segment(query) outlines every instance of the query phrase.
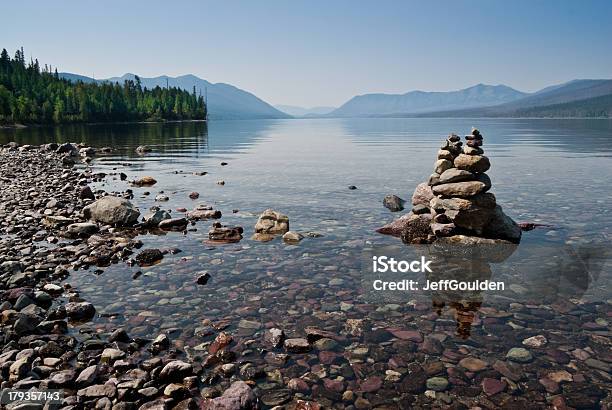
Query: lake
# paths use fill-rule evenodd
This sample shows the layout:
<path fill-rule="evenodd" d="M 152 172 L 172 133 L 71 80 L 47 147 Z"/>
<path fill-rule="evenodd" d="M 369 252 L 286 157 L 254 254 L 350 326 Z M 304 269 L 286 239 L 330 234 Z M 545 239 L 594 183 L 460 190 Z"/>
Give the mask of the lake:
<path fill-rule="evenodd" d="M 283 378 L 307 376 L 312 389 L 301 394 L 340 404 L 341 396 L 327 380 L 333 379 L 359 391 L 370 393 L 367 380 L 381 392 L 367 398 L 373 406 L 396 400 L 392 371 L 409 372 L 409 361 L 455 363 L 457 352 L 491 361 L 503 359 L 508 351 L 530 336 L 544 335 L 548 343 L 531 351 L 534 362 L 521 370 L 531 378 L 545 368 L 564 368 L 571 358 L 575 371 L 588 381 L 610 385 L 600 364 L 612 358 L 596 337 L 610 337 L 612 266 L 606 253 L 612 233 L 612 143 L 612 120 L 496 119 L 316 119 L 308 120 L 264 120 L 197 123 L 71 126 L 0 131 L 0 143 L 82 142 L 97 147 L 112 146 L 114 153 L 97 157 L 91 164 L 95 172 L 126 173 L 129 181 L 149 174 L 159 181 L 152 187 L 133 187 L 115 176 L 95 185 L 98 190 L 135 192 L 133 202 L 143 212 L 156 204 L 178 216 L 177 207 L 191 209 L 202 202 L 222 211 L 222 224 L 245 227 L 244 239 L 240 243 L 218 246 L 205 243 L 212 221 L 200 221 L 184 232 L 142 236 L 143 248 L 179 248 L 181 253 L 166 255 L 160 264 L 145 268 L 120 263 L 103 269 L 73 272 L 67 281 L 95 306 L 99 316 L 82 328 L 73 329 L 76 338 L 84 338 L 125 325 L 131 337 L 153 338 L 161 332 L 168 332 L 175 346 L 192 359 L 201 361 L 219 328 L 233 334 L 239 361 L 269 372 L 257 381 L 270 406 L 290 393 L 269 373 L 280 369 Z M 489 172 L 498 204 L 515 220 L 546 225 L 523 234 L 523 240 L 506 263 L 491 263 L 487 276 L 507 283 L 506 292 L 480 292 L 471 299 L 459 294 L 417 292 L 394 299 L 368 299 L 362 285 L 364 262 L 373 250 L 388 247 L 393 252 L 412 252 L 396 238 L 381 236 L 374 230 L 409 210 L 394 214 L 382 206 L 383 196 L 393 193 L 409 201 L 415 186 L 429 177 L 439 146 L 450 132 L 466 135 L 474 125 L 484 134 L 484 149 L 492 164 Z M 264 328 L 279 327 L 290 337 L 303 337 L 305 326 L 317 326 L 337 340 L 317 354 L 309 353 L 277 363 L 261 340 Z M 269 207 L 288 215 L 292 231 L 319 233 L 321 237 L 307 237 L 297 245 L 287 245 L 279 239 L 265 243 L 250 240 L 258 214 Z M 454 389 L 474 382 L 469 374 L 448 374 Z M 139 157 L 134 148 L 145 143 L 152 148 L 152 153 Z M 528 403 L 537 393 L 524 387 L 518 394 Z M 205 286 L 197 285 L 194 279 L 206 272 L 212 276 Z M 161 190 L 170 198 L 168 202 L 154 202 Z M 196 201 L 187 196 L 192 190 L 201 194 Z M 450 390 L 460 396 L 468 393 Z"/>

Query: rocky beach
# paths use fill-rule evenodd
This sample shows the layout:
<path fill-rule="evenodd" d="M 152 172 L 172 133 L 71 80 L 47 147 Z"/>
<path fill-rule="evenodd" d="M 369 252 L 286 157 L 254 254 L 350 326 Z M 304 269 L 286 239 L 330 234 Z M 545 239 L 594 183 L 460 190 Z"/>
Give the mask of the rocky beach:
<path fill-rule="evenodd" d="M 445 294 L 415 296 L 406 303 L 367 304 L 357 283 L 362 276 L 354 256 L 372 244 L 355 238 L 339 244 L 324 234 L 334 223 L 328 219 L 316 229 L 304 229 L 304 223 L 274 209 L 252 213 L 234 211 L 242 224 L 201 200 L 195 191 L 188 193 L 193 209 L 167 207 L 175 195 L 152 176 L 138 175 L 128 165 L 101 172 L 95 162 L 113 149 L 76 144 L 21 145 L 14 143 L 2 146 L 0 156 L 0 281 L 1 291 L 0 379 L 2 389 L 63 389 L 64 397 L 60 409 L 295 409 L 448 408 L 601 409 L 612 405 L 610 336 L 611 304 L 605 300 L 586 300 L 579 294 L 571 298 L 519 297 L 523 290 L 516 286 L 505 296 L 477 302 L 451 299 Z M 397 231 L 406 243 L 428 243 L 434 237 L 447 238 L 456 234 L 492 237 L 515 244 L 520 236 L 488 192 L 492 185 L 481 160 L 462 156 L 482 156 L 479 134 L 471 133 L 466 147 L 454 147 L 459 141 L 451 135 L 438 155 L 435 175 L 415 192 L 412 211 L 402 221 L 427 218 L 425 229 Z M 104 278 L 115 267 L 123 267 L 121 279 L 112 284 L 117 290 L 104 293 L 100 283 L 87 285 L 84 277 Z M 165 246 L 147 246 L 149 236 L 175 238 Z M 185 256 L 181 251 L 187 241 L 196 241 L 201 252 Z M 495 217 L 511 228 L 486 235 Z M 138 155 L 148 155 L 149 147 L 139 146 Z M 319 249 L 336 249 L 331 257 Z M 399 198 L 393 202 L 398 211 L 403 205 Z M 144 197 L 154 206 L 141 206 Z M 460 330 L 470 327 L 469 338 Z M 314 240 L 321 248 L 308 248 Z M 254 249 L 266 258 L 249 253 Z M 409 237 L 410 232 L 427 234 Z"/>

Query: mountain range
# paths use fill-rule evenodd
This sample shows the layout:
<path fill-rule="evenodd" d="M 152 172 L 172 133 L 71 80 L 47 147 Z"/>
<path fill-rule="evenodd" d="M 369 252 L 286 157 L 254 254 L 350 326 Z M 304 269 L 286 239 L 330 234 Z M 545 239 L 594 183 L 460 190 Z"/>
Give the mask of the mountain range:
<path fill-rule="evenodd" d="M 399 95 L 389 94 L 368 94 L 354 97 L 327 116 L 334 117 L 483 117 L 612 117 L 612 80 L 606 79 L 597 80 L 583 79 L 548 87 L 534 93 L 525 93 L 503 85 L 494 86 L 481 84 L 461 90 L 448 92 L 431 92 L 415 91 Z"/>
<path fill-rule="evenodd" d="M 303 118 L 323 116 L 330 113 L 336 109 L 336 107 L 322 106 L 313 107 L 307 108 L 298 106 L 286 105 L 275 105 L 274 107 L 283 112 L 295 117 L 305 117 Z"/>
<path fill-rule="evenodd" d="M 252 94 L 229 84 L 221 83 L 211 83 L 194 75 L 189 74 L 177 77 L 161 76 L 150 78 L 140 77 L 142 87 L 153 88 L 157 86 L 164 87 L 178 87 L 190 91 L 195 87 L 196 92 L 207 95 L 209 118 L 214 119 L 263 119 L 290 118 L 291 116 L 278 110 L 269 104 Z M 114 77 L 106 79 L 97 79 L 70 73 L 59 73 L 64 78 L 74 81 L 93 82 L 117 82 L 122 83 L 126 80 L 135 80 L 135 74 L 127 73 L 120 77 Z"/>
<path fill-rule="evenodd" d="M 309 108 L 287 105 L 273 106 L 249 92 L 226 83 L 212 83 L 191 74 L 177 77 L 162 76 L 150 78 L 140 77 L 142 85 L 148 88 L 169 86 L 181 88 L 190 91 L 195 87 L 196 91 L 207 95 L 210 119 L 265 119 L 335 117 L 612 117 L 612 79 L 581 79 L 548 87 L 533 93 L 526 93 L 504 85 L 492 85 L 480 84 L 460 90 L 444 92 L 411 91 L 403 94 L 385 94 L 379 93 L 359 95 L 352 98 L 338 108 L 321 106 Z M 136 75 L 128 73 L 122 76 L 99 80 L 77 74 L 61 73 L 62 77 L 73 81 L 96 82 L 108 81 L 121 83 L 126 80 L 134 80 Z"/>

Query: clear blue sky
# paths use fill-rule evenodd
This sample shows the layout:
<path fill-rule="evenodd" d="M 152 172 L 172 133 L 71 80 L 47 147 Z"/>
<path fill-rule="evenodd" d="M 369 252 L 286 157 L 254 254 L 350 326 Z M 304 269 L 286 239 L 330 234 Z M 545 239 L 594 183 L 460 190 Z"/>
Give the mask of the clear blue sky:
<path fill-rule="evenodd" d="M 0 45 L 13 53 L 17 46 L 24 46 L 27 58 L 31 55 L 64 71 L 103 78 L 131 72 L 144 76 L 194 74 L 213 82 L 226 82 L 253 92 L 270 103 L 308 106 L 341 104 L 354 95 L 373 92 L 401 93 L 416 89 L 441 91 L 463 88 L 477 83 L 504 84 L 526 91 L 577 78 L 612 78 L 612 1 L 515 0 L 415 1 L 288 1 L 129 1 L 35 1 L 3 1 L 0 28 Z"/>

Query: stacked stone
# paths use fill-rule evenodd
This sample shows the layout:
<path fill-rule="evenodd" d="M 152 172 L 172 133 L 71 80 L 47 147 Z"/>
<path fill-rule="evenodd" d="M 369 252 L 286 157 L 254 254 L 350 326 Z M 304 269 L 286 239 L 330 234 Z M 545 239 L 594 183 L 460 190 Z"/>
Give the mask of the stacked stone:
<path fill-rule="evenodd" d="M 493 215 L 496 205 L 495 195 L 486 192 L 491 188 L 491 181 L 485 172 L 490 168 L 490 163 L 482 148 L 483 142 L 483 137 L 477 129 L 472 129 L 471 134 L 465 137 L 467 143 L 462 147 L 459 136 L 452 135 L 446 140 L 438 154 L 438 160 L 435 165 L 435 173 L 430 177 L 429 184 L 434 195 L 430 202 L 430 208 L 433 214 L 432 231 L 436 236 L 446 236 L 458 230 L 466 230 L 471 231 L 477 235 L 483 235 L 484 228 L 488 225 Z"/>

